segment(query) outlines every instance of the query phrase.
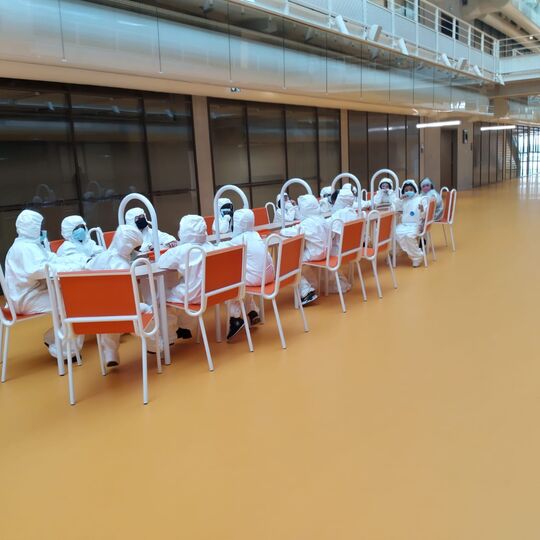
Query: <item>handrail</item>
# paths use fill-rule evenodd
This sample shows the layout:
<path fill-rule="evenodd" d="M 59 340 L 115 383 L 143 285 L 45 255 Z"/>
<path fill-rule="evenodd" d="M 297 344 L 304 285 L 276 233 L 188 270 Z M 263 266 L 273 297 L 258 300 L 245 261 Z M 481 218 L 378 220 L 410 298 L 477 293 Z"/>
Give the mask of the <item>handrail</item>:
<path fill-rule="evenodd" d="M 293 178 L 286 181 L 283 185 L 280 191 L 279 198 L 280 196 L 280 207 L 282 219 L 282 228 L 285 228 L 285 209 L 284 202 L 285 204 L 284 196 L 289 186 L 294 184 L 298 184 L 303 186 L 306 190 L 308 194 L 313 195 L 312 189 L 306 181 L 302 179 L 298 178 Z"/>
<path fill-rule="evenodd" d="M 362 189 L 361 184 L 359 180 L 355 175 L 351 173 L 346 172 L 340 174 L 335 177 L 331 184 L 332 193 L 335 189 L 335 186 L 339 180 L 342 180 L 343 178 L 347 178 L 351 180 L 356 184 L 357 190 L 356 198 L 357 202 L 357 207 L 360 212 L 361 208 L 361 199 Z"/>
<path fill-rule="evenodd" d="M 214 207 L 214 222 L 216 231 L 216 235 L 217 243 L 219 243 L 221 234 L 219 224 L 219 214 L 218 201 L 222 194 L 227 192 L 232 191 L 238 194 L 242 200 L 244 209 L 249 209 L 249 202 L 245 194 L 238 186 L 227 184 L 218 189 L 215 195 L 213 207 Z"/>

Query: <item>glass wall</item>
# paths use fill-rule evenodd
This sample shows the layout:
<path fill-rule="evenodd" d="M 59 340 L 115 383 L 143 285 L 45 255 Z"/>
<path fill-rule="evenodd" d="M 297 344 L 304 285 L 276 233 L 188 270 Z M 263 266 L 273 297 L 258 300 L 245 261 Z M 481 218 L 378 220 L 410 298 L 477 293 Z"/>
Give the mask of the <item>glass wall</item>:
<path fill-rule="evenodd" d="M 401 181 L 407 178 L 418 178 L 419 172 L 419 154 L 420 150 L 419 139 L 419 132 L 416 127 L 419 118 L 400 115 L 391 115 L 378 113 L 349 111 L 349 144 L 350 166 L 351 172 L 358 176 L 363 186 L 369 189 L 369 183 L 372 175 L 377 171 L 383 168 L 390 168 L 397 173 Z"/>
<path fill-rule="evenodd" d="M 259 207 L 270 201 L 274 201 L 283 182 L 289 178 L 298 177 L 307 181 L 318 195 L 321 185 L 326 185 L 341 171 L 340 110 L 295 106 L 209 99 L 209 114 L 215 189 L 226 184 L 236 184 L 244 190 L 252 207 Z M 300 191 L 293 189 L 290 194 L 295 197 Z"/>
<path fill-rule="evenodd" d="M 100 226 L 107 231 L 117 226 L 117 208 L 122 197 L 131 192 L 142 192 L 153 201 L 160 217 L 160 228 L 176 234 L 179 216 L 189 212 L 198 212 L 197 181 L 195 165 L 191 105 L 191 97 L 67 85 L 0 80 L 0 176 L 4 188 L 0 208 L 0 251 L 4 256 L 16 233 L 13 221 L 23 208 L 31 208 L 43 213 L 50 239 L 60 238 L 60 221 L 68 214 L 81 214 L 90 226 Z"/>

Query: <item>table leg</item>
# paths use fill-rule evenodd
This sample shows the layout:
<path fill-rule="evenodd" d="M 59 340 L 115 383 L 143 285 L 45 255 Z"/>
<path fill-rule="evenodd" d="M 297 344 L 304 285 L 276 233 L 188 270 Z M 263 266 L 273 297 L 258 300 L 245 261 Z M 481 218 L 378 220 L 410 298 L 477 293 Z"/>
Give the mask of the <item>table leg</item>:
<path fill-rule="evenodd" d="M 159 305 L 159 313 L 161 329 L 161 340 L 164 353 L 164 362 L 167 366 L 171 364 L 170 356 L 170 352 L 167 315 L 166 304 L 166 293 L 165 288 L 164 275 L 159 275 L 157 278 L 157 285 L 158 289 L 157 293 Z"/>

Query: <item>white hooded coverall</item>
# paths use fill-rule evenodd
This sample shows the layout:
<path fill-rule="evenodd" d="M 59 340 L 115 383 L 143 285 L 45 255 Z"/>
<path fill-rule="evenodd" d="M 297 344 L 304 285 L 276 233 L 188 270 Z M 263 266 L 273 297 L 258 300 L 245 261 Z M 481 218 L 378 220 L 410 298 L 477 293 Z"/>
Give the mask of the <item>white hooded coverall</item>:
<path fill-rule="evenodd" d="M 321 211 L 324 214 L 329 212 L 332 210 L 332 206 L 330 198 L 332 194 L 332 189 L 330 186 L 326 186 L 321 189 L 320 194 L 320 198 L 319 203 Z"/>
<path fill-rule="evenodd" d="M 90 258 L 105 250 L 91 239 L 87 231 L 85 242 L 81 242 L 77 240 L 72 236 L 75 229 L 81 225 L 87 226 L 84 220 L 81 216 L 73 215 L 63 219 L 61 226 L 61 232 L 62 236 L 65 240 L 59 248 L 56 254 L 60 257 L 80 257 L 82 265 L 85 265 Z"/>
<path fill-rule="evenodd" d="M 141 231 L 143 241 L 141 247 L 141 252 L 145 253 L 153 249 L 153 235 L 151 226 L 152 224 L 148 221 L 149 225 Z M 144 215 L 146 219 L 148 219 L 143 209 L 141 208 L 132 208 L 125 213 L 125 220 L 126 224 L 137 228 L 135 221 L 137 217 Z M 164 247 L 171 243 L 176 242 L 176 239 L 172 235 L 158 230 L 158 235 L 160 247 Z"/>
<path fill-rule="evenodd" d="M 275 277 L 273 261 L 266 247 L 265 243 L 258 233 L 254 229 L 254 222 L 255 220 L 253 211 L 249 209 L 239 209 L 234 213 L 233 220 L 234 224 L 233 231 L 233 238 L 229 241 L 220 243 L 217 247 L 222 248 L 236 246 L 244 244 L 246 247 L 246 284 L 249 286 L 260 286 L 264 275 L 264 284 L 273 282 Z M 229 303 L 230 315 L 239 319 L 242 316 L 240 302 L 235 301 Z M 258 308 L 251 295 L 247 295 L 245 303 L 247 312 L 254 311 L 258 313 Z"/>
<path fill-rule="evenodd" d="M 433 183 L 430 178 L 425 178 L 421 183 L 421 187 L 422 189 L 425 185 L 429 185 L 431 189 L 427 192 L 422 192 L 421 196 L 433 198 L 436 202 L 436 206 L 434 216 L 434 221 L 439 221 L 443 215 L 444 209 L 442 197 L 438 191 L 433 188 Z"/>
<path fill-rule="evenodd" d="M 83 266 L 80 257 L 60 257 L 44 248 L 40 241 L 41 226 L 44 218 L 41 214 L 31 210 L 23 210 L 16 219 L 16 228 L 18 236 L 8 251 L 5 262 L 6 292 L 13 303 L 16 313 L 21 314 L 47 313 L 51 311 L 51 305 L 45 278 L 45 265 L 49 264 L 51 268 L 59 272 L 80 270 Z M 52 328 L 45 333 L 44 341 L 48 345 L 51 356 L 56 357 L 56 350 L 54 344 L 54 333 Z M 77 347 L 82 346 L 82 340 L 77 340 Z"/>
<path fill-rule="evenodd" d="M 283 236 L 292 237 L 301 234 L 305 234 L 305 244 L 303 256 L 303 261 L 321 261 L 327 256 L 329 227 L 327 220 L 321 214 L 319 204 L 316 198 L 311 194 L 301 195 L 298 199 L 298 204 L 301 222 L 297 225 L 285 228 L 280 231 Z M 316 290 L 312 283 L 316 282 L 313 269 L 304 266 L 300 283 L 300 291 L 301 297 L 305 297 L 309 292 Z"/>
<path fill-rule="evenodd" d="M 412 198 L 401 199 L 396 203 L 397 210 L 403 210 L 401 223 L 396 228 L 396 238 L 402 250 L 406 252 L 413 264 L 417 265 L 423 260 L 423 253 L 419 246 L 419 241 L 418 237 L 425 211 L 421 211 L 422 198 L 418 194 L 418 189 L 415 180 L 406 180 L 402 186 L 403 191 L 408 184 L 413 186 L 416 190 L 416 194 Z"/>
<path fill-rule="evenodd" d="M 175 286 L 167 290 L 167 301 L 177 303 L 184 303 L 186 295 L 190 303 L 200 303 L 201 286 L 203 277 L 202 273 L 203 267 L 201 253 L 197 250 L 192 252 L 189 259 L 189 284 L 185 283 L 185 275 L 188 264 L 188 252 L 192 247 L 197 246 L 208 252 L 216 248 L 207 241 L 207 228 L 204 219 L 197 215 L 185 215 L 180 221 L 178 234 L 179 238 L 179 245 L 170 249 L 159 258 L 159 268 L 175 270 L 180 274 Z M 168 307 L 168 316 L 170 320 L 174 319 L 181 328 L 193 330 L 197 323 L 196 319 L 190 317 L 182 310 L 177 310 Z M 169 321 L 169 329 L 173 323 Z"/>
<path fill-rule="evenodd" d="M 97 255 L 87 264 L 87 268 L 91 270 L 128 270 L 131 266 L 131 253 L 142 244 L 143 237 L 140 231 L 135 227 L 128 225 L 120 225 L 116 231 L 110 247 L 105 251 Z M 107 363 L 113 361 L 119 363 L 118 351 L 120 342 L 120 334 L 102 334 L 101 339 L 103 354 L 103 360 Z M 147 305 L 142 306 L 144 312 L 149 310 Z"/>
<path fill-rule="evenodd" d="M 227 198 L 218 198 L 218 211 L 219 231 L 221 234 L 225 234 L 231 232 L 232 220 L 232 214 L 226 213 L 222 215 L 222 210 L 223 206 L 228 205 L 232 205 L 232 201 Z M 215 219 L 212 227 L 214 233 L 217 231 L 216 226 Z"/>
<path fill-rule="evenodd" d="M 299 209 L 289 198 L 286 193 L 284 197 L 285 201 L 285 221 L 289 223 L 300 219 Z M 273 222 L 279 224 L 282 222 L 282 212 L 280 207 L 281 201 L 279 193 L 276 197 L 276 210 Z"/>
<path fill-rule="evenodd" d="M 395 209 L 395 205 L 399 199 L 393 188 L 393 181 L 389 178 L 383 178 L 378 185 L 378 189 L 374 196 L 373 200 L 374 208 L 376 209 L 380 207 L 390 207 L 391 209 Z M 389 183 L 390 187 L 387 191 L 383 190 L 381 186 L 385 183 Z"/>

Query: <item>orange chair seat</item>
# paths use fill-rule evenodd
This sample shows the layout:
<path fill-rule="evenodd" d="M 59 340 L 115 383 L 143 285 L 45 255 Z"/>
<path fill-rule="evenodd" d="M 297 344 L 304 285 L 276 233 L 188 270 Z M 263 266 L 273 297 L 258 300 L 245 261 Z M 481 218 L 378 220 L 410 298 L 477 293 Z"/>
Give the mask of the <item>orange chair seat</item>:
<path fill-rule="evenodd" d="M 375 252 L 376 251 L 372 248 L 363 248 L 361 252 L 362 256 L 365 257 L 370 257 L 374 256 Z"/>
<path fill-rule="evenodd" d="M 260 295 L 261 293 L 261 286 L 246 286 L 245 290 L 247 294 L 251 294 Z M 271 282 L 266 284 L 265 285 L 263 293 L 266 295 L 270 295 L 274 293 L 275 287 L 275 282 Z"/>
<path fill-rule="evenodd" d="M 48 314 L 49 313 L 35 313 L 31 314 L 17 314 L 17 319 L 19 320 L 23 320 L 37 317 Z M 11 313 L 9 309 L 5 307 L 2 307 L 1 309 L 4 316 L 7 320 L 12 320 Z"/>

